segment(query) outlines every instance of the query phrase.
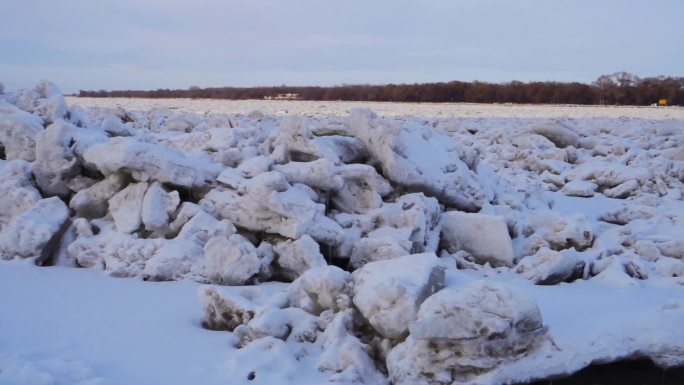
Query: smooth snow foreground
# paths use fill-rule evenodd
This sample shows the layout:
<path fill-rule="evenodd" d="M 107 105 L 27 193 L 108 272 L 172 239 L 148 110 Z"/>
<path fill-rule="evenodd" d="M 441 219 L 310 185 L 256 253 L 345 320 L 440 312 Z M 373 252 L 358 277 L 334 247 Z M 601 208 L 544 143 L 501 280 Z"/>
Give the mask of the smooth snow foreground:
<path fill-rule="evenodd" d="M 364 383 L 369 384 L 499 384 L 521 382 L 574 372 L 592 363 L 646 356 L 662 367 L 684 365 L 684 135 L 684 119 L 677 109 L 661 110 L 670 116 L 613 117 L 604 115 L 549 117 L 545 107 L 524 107 L 528 116 L 505 118 L 476 114 L 460 116 L 390 113 L 381 117 L 366 109 L 342 115 L 319 110 L 304 117 L 261 112 L 196 114 L 167 108 L 135 109 L 69 106 L 55 85 L 44 81 L 34 89 L 0 93 L 0 195 L 0 310 L 0 384 Z"/>

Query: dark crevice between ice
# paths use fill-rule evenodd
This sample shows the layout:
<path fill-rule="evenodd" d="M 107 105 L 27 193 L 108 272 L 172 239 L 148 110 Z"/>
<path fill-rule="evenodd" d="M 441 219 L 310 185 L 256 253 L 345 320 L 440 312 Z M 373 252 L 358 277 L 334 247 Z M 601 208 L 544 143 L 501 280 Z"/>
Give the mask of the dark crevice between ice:
<path fill-rule="evenodd" d="M 684 367 L 680 367 L 665 369 L 658 367 L 651 361 L 647 359 L 640 359 L 636 360 L 625 360 L 607 364 L 593 364 L 569 376 L 554 378 L 527 383 L 515 384 L 518 385 L 629 385 L 680 385 L 684 384 Z"/>

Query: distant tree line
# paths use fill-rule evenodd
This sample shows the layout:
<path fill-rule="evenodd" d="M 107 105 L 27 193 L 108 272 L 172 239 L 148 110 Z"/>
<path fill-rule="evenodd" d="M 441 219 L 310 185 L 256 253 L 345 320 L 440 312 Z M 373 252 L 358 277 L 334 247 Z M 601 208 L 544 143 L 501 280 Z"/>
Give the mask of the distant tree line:
<path fill-rule="evenodd" d="M 195 86 L 183 90 L 162 89 L 147 91 L 134 90 L 100 91 L 80 91 L 78 96 L 87 97 L 189 98 L 224 99 L 238 100 L 271 98 L 281 94 L 298 94 L 301 100 L 332 101 L 336 100 L 349 101 L 427 102 L 508 103 L 533 104 L 631 105 L 651 105 L 665 98 L 670 105 L 684 105 L 684 77 L 653 77 L 641 78 L 625 72 L 619 72 L 609 75 L 603 75 L 591 84 L 575 82 L 525 82 L 513 81 L 505 83 L 471 82 L 454 81 L 450 82 L 413 84 L 361 85 L 345 85 L 326 87 L 309 86 L 237 87 L 201 88 Z"/>

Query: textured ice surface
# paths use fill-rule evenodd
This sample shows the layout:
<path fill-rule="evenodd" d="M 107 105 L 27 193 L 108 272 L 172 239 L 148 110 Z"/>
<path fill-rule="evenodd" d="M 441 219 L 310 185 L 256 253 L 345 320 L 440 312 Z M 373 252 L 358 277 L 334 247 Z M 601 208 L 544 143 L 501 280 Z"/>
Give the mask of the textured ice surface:
<path fill-rule="evenodd" d="M 450 252 L 463 250 L 470 254 L 475 261 L 482 264 L 489 263 L 494 266 L 509 266 L 513 264 L 514 255 L 511 241 L 506 224 L 501 217 L 483 214 L 475 214 L 452 211 L 441 214 L 441 246 Z"/>
<path fill-rule="evenodd" d="M 409 323 L 414 320 L 419 306 L 424 300 L 444 286 L 444 267 L 438 258 L 432 253 L 426 253 L 405 256 L 389 260 L 372 262 L 365 265 L 353 274 L 354 288 L 355 292 L 352 300 L 363 316 L 378 333 L 387 338 L 394 339 L 403 337 L 408 330 Z"/>

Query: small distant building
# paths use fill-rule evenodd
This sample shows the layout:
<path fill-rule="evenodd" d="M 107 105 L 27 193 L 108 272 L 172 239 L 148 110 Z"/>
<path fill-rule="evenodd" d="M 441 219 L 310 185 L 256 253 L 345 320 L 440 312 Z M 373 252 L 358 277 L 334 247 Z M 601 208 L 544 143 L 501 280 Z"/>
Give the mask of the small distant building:
<path fill-rule="evenodd" d="M 658 106 L 668 106 L 668 100 L 666 99 L 659 99 L 658 102 Z"/>
<path fill-rule="evenodd" d="M 269 100 L 296 100 L 300 99 L 300 94 L 292 93 L 287 93 L 283 94 L 279 94 L 275 96 L 264 96 L 264 99 Z"/>

